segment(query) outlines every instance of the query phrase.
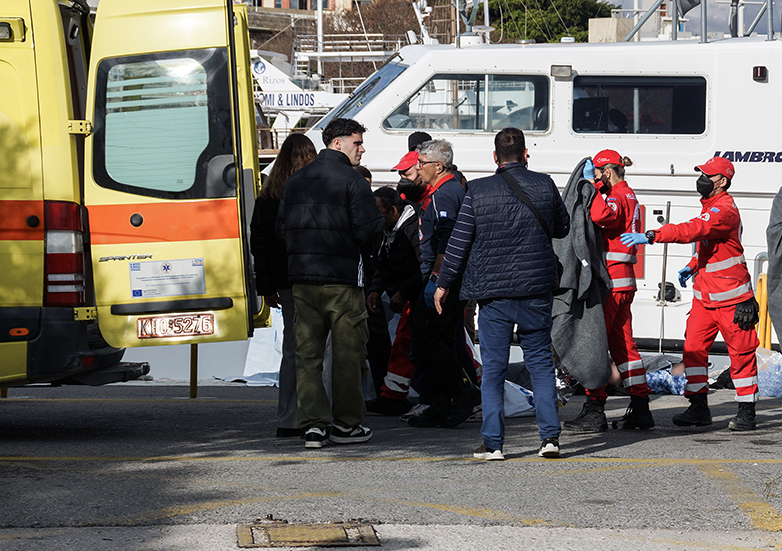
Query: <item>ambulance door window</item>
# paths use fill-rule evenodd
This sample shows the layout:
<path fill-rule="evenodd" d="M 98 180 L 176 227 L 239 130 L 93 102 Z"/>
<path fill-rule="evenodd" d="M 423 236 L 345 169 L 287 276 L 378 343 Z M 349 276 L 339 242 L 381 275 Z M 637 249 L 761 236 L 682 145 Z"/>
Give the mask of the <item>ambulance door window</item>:
<path fill-rule="evenodd" d="M 225 49 L 213 49 L 173 52 L 102 60 L 98 68 L 94 135 L 96 142 L 94 161 L 95 180 L 100 186 L 134 194 L 171 199 L 194 199 L 236 196 L 227 54 Z"/>
<path fill-rule="evenodd" d="M 706 80 L 701 77 L 645 77 L 586 76 L 575 78 L 574 85 L 573 116 L 572 127 L 576 133 L 615 133 L 638 134 L 699 135 L 705 132 L 706 118 Z"/>

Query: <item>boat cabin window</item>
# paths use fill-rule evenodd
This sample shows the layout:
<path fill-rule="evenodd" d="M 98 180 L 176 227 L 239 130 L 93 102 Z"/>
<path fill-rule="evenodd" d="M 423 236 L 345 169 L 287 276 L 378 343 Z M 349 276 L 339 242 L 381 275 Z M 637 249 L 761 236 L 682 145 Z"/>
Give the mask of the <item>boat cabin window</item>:
<path fill-rule="evenodd" d="M 140 195 L 174 199 L 191 199 L 236 196 L 236 185 L 233 164 L 233 143 L 227 55 L 226 50 L 213 48 L 107 59 L 99 63 L 94 134 L 95 138 L 93 170 L 96 182 L 103 187 Z"/>
<path fill-rule="evenodd" d="M 339 118 L 352 118 L 369 102 L 381 91 L 400 75 L 407 67 L 407 66 L 396 63 L 387 63 L 372 75 L 347 98 L 344 102 L 334 109 L 325 117 L 320 121 L 316 128 L 323 130 L 331 120 Z"/>
<path fill-rule="evenodd" d="M 454 131 L 468 130 L 494 132 L 507 127 L 514 127 L 528 131 L 546 131 L 549 127 L 549 79 L 544 76 L 516 75 L 499 75 L 441 74 L 435 76 L 415 92 L 384 121 L 384 128 L 388 129 Z"/>
<path fill-rule="evenodd" d="M 706 80 L 702 77 L 643 77 L 586 76 L 574 78 L 573 118 L 572 123 L 573 130 L 578 133 L 610 133 L 696 135 L 704 133 L 706 126 Z"/>

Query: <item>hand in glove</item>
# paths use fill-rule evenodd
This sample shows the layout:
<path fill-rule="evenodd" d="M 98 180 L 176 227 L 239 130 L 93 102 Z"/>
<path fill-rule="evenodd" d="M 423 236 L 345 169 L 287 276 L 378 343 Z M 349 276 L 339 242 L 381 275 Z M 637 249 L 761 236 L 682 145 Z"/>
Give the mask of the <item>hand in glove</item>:
<path fill-rule="evenodd" d="M 748 330 L 758 323 L 759 319 L 758 313 L 759 311 L 759 306 L 754 297 L 736 305 L 734 317 L 734 322 L 743 330 Z"/>
<path fill-rule="evenodd" d="M 693 275 L 692 271 L 688 265 L 678 272 L 678 278 L 681 288 L 686 288 L 687 287 L 686 283 Z"/>
<path fill-rule="evenodd" d="M 648 244 L 648 240 L 644 233 L 625 233 L 620 236 L 621 242 L 628 247 L 636 245 L 641 245 Z"/>
<path fill-rule="evenodd" d="M 437 287 L 436 282 L 430 280 L 427 283 L 424 293 L 424 297 L 426 305 L 430 308 L 435 308 L 434 295 L 436 291 Z"/>
<path fill-rule="evenodd" d="M 592 159 L 587 159 L 583 169 L 583 178 L 590 180 L 594 180 L 595 176 L 595 167 Z"/>

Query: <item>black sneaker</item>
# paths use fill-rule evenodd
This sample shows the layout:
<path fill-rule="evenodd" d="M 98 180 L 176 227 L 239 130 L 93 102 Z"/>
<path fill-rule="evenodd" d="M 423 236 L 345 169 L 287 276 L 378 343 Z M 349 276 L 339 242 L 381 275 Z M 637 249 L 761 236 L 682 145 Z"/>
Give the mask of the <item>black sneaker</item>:
<path fill-rule="evenodd" d="M 588 397 L 579 415 L 575 418 L 562 424 L 564 428 L 571 431 L 585 433 L 593 433 L 606 431 L 608 426 L 604 410 L 605 402 L 598 401 Z"/>
<path fill-rule="evenodd" d="M 305 431 L 305 448 L 322 448 L 329 437 L 329 427 L 325 428 L 311 427 Z"/>
<path fill-rule="evenodd" d="M 467 396 L 460 398 L 454 405 L 443 426 L 453 428 L 465 421 L 473 414 L 476 406 L 481 405 L 481 392 L 479 387 L 472 387 Z"/>
<path fill-rule="evenodd" d="M 385 397 L 380 397 L 365 402 L 367 411 L 373 413 L 385 416 L 401 416 L 408 412 L 413 405 L 405 399 L 392 399 Z"/>
<path fill-rule="evenodd" d="M 631 401 L 624 416 L 620 419 L 612 422 L 613 429 L 628 430 L 639 429 L 646 430 L 654 427 L 655 423 L 649 408 L 649 397 L 631 396 Z"/>
<path fill-rule="evenodd" d="M 712 424 L 712 419 L 708 403 L 707 395 L 703 393 L 692 395 L 688 398 L 690 402 L 690 406 L 682 413 L 674 415 L 672 422 L 678 426 L 707 426 Z"/>
<path fill-rule="evenodd" d="M 344 428 L 337 425 L 333 425 L 330 433 L 329 440 L 334 443 L 341 444 L 345 444 L 362 443 L 368 441 L 372 436 L 372 430 L 359 424 L 350 428 Z"/>
<path fill-rule="evenodd" d="M 539 451 L 539 456 L 546 458 L 556 458 L 560 457 L 560 452 L 558 438 L 556 437 L 550 437 L 542 440 Z"/>
<path fill-rule="evenodd" d="M 479 447 L 474 450 L 473 457 L 476 459 L 491 461 L 496 460 L 505 460 L 502 450 L 494 449 L 486 447 L 485 444 L 481 444 Z"/>
<path fill-rule="evenodd" d="M 436 407 L 430 406 L 420 415 L 411 417 L 408 421 L 409 426 L 416 427 L 431 427 L 446 426 L 447 420 L 447 413 Z"/>
<path fill-rule="evenodd" d="M 728 428 L 733 431 L 748 431 L 756 429 L 756 425 L 755 402 L 740 402 L 738 406 L 738 411 L 736 417 L 729 422 Z"/>

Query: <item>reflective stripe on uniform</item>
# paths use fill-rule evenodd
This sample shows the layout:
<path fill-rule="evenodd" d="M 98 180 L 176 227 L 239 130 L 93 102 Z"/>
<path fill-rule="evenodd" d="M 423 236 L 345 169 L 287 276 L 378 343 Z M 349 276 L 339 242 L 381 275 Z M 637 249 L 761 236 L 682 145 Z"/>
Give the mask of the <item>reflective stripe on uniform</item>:
<path fill-rule="evenodd" d="M 635 360 L 631 361 L 625 362 L 617 366 L 618 371 L 622 374 L 631 370 L 643 368 L 643 360 Z"/>
<path fill-rule="evenodd" d="M 632 386 L 646 384 L 647 380 L 645 375 L 639 375 L 637 376 L 633 376 L 623 379 L 623 387 L 628 388 Z"/>
<path fill-rule="evenodd" d="M 611 288 L 634 287 L 636 286 L 636 279 L 633 277 L 629 278 L 625 278 L 613 279 L 611 281 Z"/>
<path fill-rule="evenodd" d="M 696 383 L 692 384 L 688 383 L 685 386 L 685 391 L 687 391 L 693 393 L 697 393 L 708 385 L 706 381 L 701 383 Z"/>
<path fill-rule="evenodd" d="M 688 377 L 693 376 L 708 376 L 708 368 L 705 366 L 686 366 L 685 369 L 686 374 Z"/>
<path fill-rule="evenodd" d="M 705 268 L 706 272 L 714 272 L 723 270 L 740 264 L 745 263 L 745 258 L 743 254 L 722 261 L 714 262 L 707 263 Z"/>
<path fill-rule="evenodd" d="M 736 395 L 735 400 L 738 402 L 757 402 L 759 397 L 759 395 L 756 391 L 756 393 L 747 395 Z"/>
<path fill-rule="evenodd" d="M 751 286 L 749 282 L 748 282 L 736 288 L 731 290 L 718 293 L 709 293 L 710 300 L 716 301 L 720 301 L 729 300 L 740 296 L 746 293 L 751 291 Z"/>
<path fill-rule="evenodd" d="M 718 293 L 709 293 L 709 299 L 712 301 L 723 301 L 732 299 L 740 296 L 752 290 L 749 282 L 734 289 Z M 702 293 L 698 290 L 692 290 L 696 299 L 702 300 Z"/>
<path fill-rule="evenodd" d="M 400 376 L 394 373 L 388 372 L 384 378 L 385 385 L 389 390 L 397 392 L 408 392 L 410 382 L 410 378 Z"/>
<path fill-rule="evenodd" d="M 604 255 L 606 261 L 616 261 L 628 263 L 633 264 L 637 264 L 637 257 L 634 255 L 624 253 L 614 252 L 605 252 Z"/>
<path fill-rule="evenodd" d="M 742 387 L 748 387 L 753 385 L 757 385 L 758 381 L 758 376 L 753 376 L 755 377 L 750 377 L 738 379 L 733 379 L 734 386 L 737 388 Z"/>

